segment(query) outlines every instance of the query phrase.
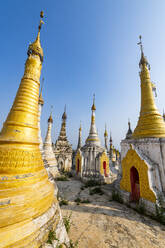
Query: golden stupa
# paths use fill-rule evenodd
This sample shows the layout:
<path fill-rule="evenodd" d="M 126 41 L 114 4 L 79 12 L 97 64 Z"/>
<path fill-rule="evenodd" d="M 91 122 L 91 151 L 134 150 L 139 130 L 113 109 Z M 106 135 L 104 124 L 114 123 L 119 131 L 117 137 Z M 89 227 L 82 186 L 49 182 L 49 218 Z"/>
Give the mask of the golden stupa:
<path fill-rule="evenodd" d="M 41 17 L 38 34 L 35 42 L 29 45 L 28 52 L 28 57 L 26 61 L 24 73 L 12 107 L 4 124 L 0 136 L 0 247 L 3 248 L 35 248 L 40 247 L 42 243 L 46 239 L 47 235 L 46 231 L 52 222 L 54 215 L 54 201 L 55 203 L 53 186 L 48 180 L 48 176 L 43 164 L 39 148 L 38 133 L 38 103 L 39 97 L 40 77 L 43 59 L 43 51 L 40 42 L 40 32 L 42 24 L 43 12 L 41 12 Z"/>
<path fill-rule="evenodd" d="M 150 75 L 149 71 L 150 67 L 146 58 L 144 55 L 143 50 L 141 39 L 141 35 L 139 44 L 141 48 L 141 59 L 139 64 L 141 71 L 140 70 L 141 88 L 141 105 L 140 116 L 136 127 L 133 133 L 132 137 L 135 138 L 150 138 L 154 137 L 158 138 L 165 137 L 165 123 L 155 104 L 153 93 L 153 89 L 155 89 L 155 85 L 151 82 Z"/>

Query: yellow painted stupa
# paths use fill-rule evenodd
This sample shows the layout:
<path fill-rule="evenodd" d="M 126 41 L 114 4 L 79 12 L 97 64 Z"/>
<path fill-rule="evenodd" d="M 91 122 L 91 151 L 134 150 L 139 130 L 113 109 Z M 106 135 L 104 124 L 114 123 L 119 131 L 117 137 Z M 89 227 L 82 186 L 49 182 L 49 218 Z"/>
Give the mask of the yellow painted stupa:
<path fill-rule="evenodd" d="M 143 205 L 150 214 L 154 214 L 156 212 L 155 205 L 161 197 L 163 207 L 165 207 L 165 159 L 164 155 L 165 153 L 165 123 L 161 114 L 159 113 L 155 103 L 153 91 L 155 91 L 155 87 L 150 78 L 150 67 L 148 61 L 144 55 L 142 43 L 140 35 L 140 40 L 139 44 L 141 49 L 141 58 L 139 64 L 140 69 L 141 91 L 141 101 L 140 116 L 136 127 L 133 133 L 129 130 L 127 133 L 126 137 L 121 143 L 121 170 L 119 175 L 120 181 L 120 186 L 121 194 L 124 198 L 124 202 L 135 202 Z"/>
<path fill-rule="evenodd" d="M 153 92 L 156 89 L 154 84 L 151 82 L 149 70 L 150 70 L 150 66 L 145 56 L 144 55 L 143 49 L 141 41 L 141 35 L 140 37 L 140 44 L 139 42 L 141 49 L 141 58 L 139 64 L 140 69 L 141 69 L 140 73 L 141 85 L 141 105 L 140 116 L 136 127 L 132 135 L 134 139 L 135 138 L 139 138 L 154 137 L 158 138 L 165 137 L 165 123 L 155 104 Z"/>
<path fill-rule="evenodd" d="M 48 230 L 53 223 L 55 223 L 55 217 L 54 204 L 55 202 L 53 185 L 48 180 L 48 176 L 43 164 L 39 148 L 38 131 L 38 103 L 39 97 L 40 77 L 43 59 L 43 51 L 40 42 L 40 32 L 42 24 L 43 12 L 41 12 L 41 18 L 38 32 L 36 40 L 31 44 L 30 44 L 27 52 L 28 56 L 25 65 L 24 74 L 11 109 L 0 133 L 0 218 L 0 248 L 34 248 L 41 247 L 42 243 L 46 240 Z"/>

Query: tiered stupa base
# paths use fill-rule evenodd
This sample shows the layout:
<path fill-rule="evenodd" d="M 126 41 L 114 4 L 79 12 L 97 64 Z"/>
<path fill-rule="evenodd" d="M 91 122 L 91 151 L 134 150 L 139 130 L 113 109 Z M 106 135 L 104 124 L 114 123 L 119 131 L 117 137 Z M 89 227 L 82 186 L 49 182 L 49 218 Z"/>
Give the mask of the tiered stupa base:
<path fill-rule="evenodd" d="M 29 221 L 29 220 L 21 222 L 2 228 L 0 234 L 0 238 L 1 242 L 0 247 L 11 248 L 38 248 L 45 244 L 48 238 L 49 232 L 51 230 L 55 230 L 56 236 L 58 240 L 59 238 L 59 243 L 69 243 L 69 240 L 63 223 L 62 218 L 58 204 L 57 200 L 47 212 L 46 212 L 42 215 L 34 219 Z M 62 234 L 62 238 L 60 234 L 60 232 Z"/>

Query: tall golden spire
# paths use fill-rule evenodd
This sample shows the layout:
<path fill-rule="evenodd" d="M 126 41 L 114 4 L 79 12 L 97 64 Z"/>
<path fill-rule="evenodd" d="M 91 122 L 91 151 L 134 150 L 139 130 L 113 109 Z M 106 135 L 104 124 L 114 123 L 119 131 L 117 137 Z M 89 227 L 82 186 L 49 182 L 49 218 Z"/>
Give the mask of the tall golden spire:
<path fill-rule="evenodd" d="M 162 117 L 159 113 L 156 107 L 154 99 L 153 92 L 154 85 L 151 81 L 149 72 L 150 68 L 149 64 L 145 56 L 144 55 L 142 43 L 141 39 L 141 35 L 140 37 L 139 36 L 140 40 L 139 44 L 141 49 L 141 57 L 139 65 L 141 72 L 140 70 L 141 88 L 141 105 L 140 116 L 138 122 L 138 123 L 134 131 L 133 136 L 135 138 L 155 137 L 159 138 L 160 137 L 165 137 L 165 122 L 164 122 Z"/>
<path fill-rule="evenodd" d="M 41 19 L 38 33 L 36 41 L 29 46 L 28 55 L 25 66 L 24 74 L 11 109 L 0 133 L 0 176 L 1 188 L 0 195 L 2 208 L 0 208 L 0 241 L 1 247 L 13 247 L 17 248 L 24 247 L 40 247 L 46 236 L 46 231 L 44 227 L 44 223 L 47 224 L 53 216 L 48 217 L 48 213 L 53 206 L 54 198 L 54 190 L 53 186 L 48 180 L 48 176 L 43 164 L 39 148 L 38 131 L 38 102 L 39 98 L 40 76 L 43 59 L 43 52 L 40 43 L 40 33 L 43 15 L 41 12 Z"/>

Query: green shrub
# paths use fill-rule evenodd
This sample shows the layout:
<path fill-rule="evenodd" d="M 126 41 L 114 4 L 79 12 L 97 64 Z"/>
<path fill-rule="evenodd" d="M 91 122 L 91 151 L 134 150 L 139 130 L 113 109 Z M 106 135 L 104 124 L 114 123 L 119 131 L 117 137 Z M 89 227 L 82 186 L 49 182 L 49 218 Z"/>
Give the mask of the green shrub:
<path fill-rule="evenodd" d="M 78 241 L 75 242 L 75 243 L 71 240 L 70 239 L 68 246 L 65 242 L 64 244 L 66 248 L 78 248 Z M 55 247 L 58 248 L 62 248 L 60 247 Z"/>
<path fill-rule="evenodd" d="M 69 247 L 67 248 L 78 248 L 78 242 L 77 240 L 74 244 L 72 240 L 70 240 Z"/>
<path fill-rule="evenodd" d="M 66 216 L 63 217 L 63 220 L 67 233 L 69 232 L 71 225 L 71 212 L 70 215 Z"/>
<path fill-rule="evenodd" d="M 67 172 L 66 176 L 70 177 L 69 178 L 73 177 L 72 173 L 71 172 Z"/>
<path fill-rule="evenodd" d="M 81 203 L 89 203 L 91 202 L 87 199 L 83 200 L 82 201 L 79 197 L 75 199 L 75 201 L 77 204 L 78 205 Z"/>
<path fill-rule="evenodd" d="M 78 206 L 81 202 L 81 199 L 79 197 L 74 200 L 77 204 Z"/>
<path fill-rule="evenodd" d="M 103 193 L 103 192 L 100 187 L 96 187 L 92 189 L 90 189 L 89 194 L 91 195 L 95 194 L 99 194 L 102 195 Z"/>
<path fill-rule="evenodd" d="M 115 201 L 120 202 L 118 203 L 123 203 L 123 200 L 121 196 L 118 192 L 113 191 L 112 194 L 112 200 Z"/>
<path fill-rule="evenodd" d="M 68 178 L 64 175 L 61 176 L 56 178 L 56 181 L 68 181 Z"/>
<path fill-rule="evenodd" d="M 60 206 L 64 205 L 68 205 L 68 201 L 66 199 L 62 199 L 59 203 Z"/>
<path fill-rule="evenodd" d="M 98 186 L 102 184 L 101 183 L 97 181 L 93 180 L 90 180 L 86 182 L 84 186 L 85 187 L 87 188 L 88 187 Z"/>
<path fill-rule="evenodd" d="M 135 209 L 138 213 L 143 214 L 145 214 L 145 207 L 144 203 L 140 202 L 142 203 L 137 204 L 136 208 Z"/>
<path fill-rule="evenodd" d="M 56 237 L 56 235 L 54 231 L 52 230 L 50 230 L 48 236 L 48 238 L 47 243 L 52 244 L 53 244 L 53 240 L 58 240 Z"/>
<path fill-rule="evenodd" d="M 162 197 L 160 194 L 157 201 L 158 201 L 158 202 L 155 207 L 156 207 L 156 216 L 154 216 L 152 217 L 161 223 L 165 225 L 165 210 L 162 206 Z"/>
<path fill-rule="evenodd" d="M 60 244 L 55 247 L 57 248 L 63 248 L 63 244 Z"/>
<path fill-rule="evenodd" d="M 86 200 L 82 200 L 81 203 L 86 203 L 86 204 L 91 202 L 87 199 Z"/>

